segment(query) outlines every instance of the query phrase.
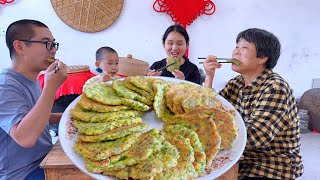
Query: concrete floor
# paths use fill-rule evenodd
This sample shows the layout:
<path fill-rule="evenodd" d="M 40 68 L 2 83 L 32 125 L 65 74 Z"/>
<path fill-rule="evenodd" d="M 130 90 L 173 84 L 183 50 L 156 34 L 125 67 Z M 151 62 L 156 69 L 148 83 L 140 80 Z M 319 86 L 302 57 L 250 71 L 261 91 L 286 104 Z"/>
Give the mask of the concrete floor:
<path fill-rule="evenodd" d="M 309 132 L 310 133 L 301 134 L 301 153 L 305 172 L 304 173 L 300 178 L 297 178 L 297 180 L 320 180 L 320 135 L 319 133 L 315 133 Z"/>

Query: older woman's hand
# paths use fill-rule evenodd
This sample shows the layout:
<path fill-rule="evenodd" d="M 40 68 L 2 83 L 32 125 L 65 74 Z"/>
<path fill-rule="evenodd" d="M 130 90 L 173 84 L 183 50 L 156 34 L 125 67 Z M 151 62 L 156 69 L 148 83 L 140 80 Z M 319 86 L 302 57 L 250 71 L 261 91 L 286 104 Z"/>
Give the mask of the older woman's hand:
<path fill-rule="evenodd" d="M 158 71 L 160 72 L 153 70 L 149 70 L 149 73 L 148 71 L 147 76 L 161 76 L 162 71 Z"/>
<path fill-rule="evenodd" d="M 205 60 L 203 64 L 204 64 L 204 68 L 205 70 L 206 76 L 213 77 L 214 77 L 215 73 L 215 69 L 218 68 L 222 67 L 221 66 L 221 64 L 217 62 L 216 56 L 210 55 L 205 59 Z"/>

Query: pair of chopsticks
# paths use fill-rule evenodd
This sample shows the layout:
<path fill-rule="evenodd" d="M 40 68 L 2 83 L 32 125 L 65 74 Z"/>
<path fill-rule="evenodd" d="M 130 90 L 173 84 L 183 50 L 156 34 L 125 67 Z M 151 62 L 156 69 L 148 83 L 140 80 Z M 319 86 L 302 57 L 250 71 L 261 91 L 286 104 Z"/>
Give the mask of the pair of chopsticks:
<path fill-rule="evenodd" d="M 235 59 L 227 58 L 216 58 L 217 60 L 221 60 L 219 61 L 217 62 L 219 63 L 232 63 L 232 59 L 233 60 Z M 207 59 L 203 57 L 202 57 L 198 57 L 198 59 Z M 199 62 L 199 64 L 203 64 L 205 62 Z"/>
<path fill-rule="evenodd" d="M 59 68 L 58 64 L 57 64 L 54 69 L 54 73 L 57 73 L 58 70 L 59 72 Z"/>
<path fill-rule="evenodd" d="M 155 70 L 156 71 L 158 72 L 163 70 L 170 66 L 174 65 L 176 62 L 174 62 L 170 64 Z"/>
<path fill-rule="evenodd" d="M 49 58 L 47 61 L 51 63 L 52 63 L 57 60 L 59 60 L 54 58 Z M 59 71 L 59 67 L 58 64 L 57 64 L 54 69 L 54 73 L 58 73 L 56 72 Z"/>

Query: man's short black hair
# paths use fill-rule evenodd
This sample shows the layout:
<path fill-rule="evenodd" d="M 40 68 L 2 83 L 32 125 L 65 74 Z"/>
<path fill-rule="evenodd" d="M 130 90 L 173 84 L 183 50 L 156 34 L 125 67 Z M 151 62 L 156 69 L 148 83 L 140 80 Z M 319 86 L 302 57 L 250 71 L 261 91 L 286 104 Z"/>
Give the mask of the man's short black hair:
<path fill-rule="evenodd" d="M 22 19 L 15 22 L 14 22 L 8 26 L 6 33 L 6 44 L 9 50 L 10 56 L 12 58 L 15 52 L 13 45 L 13 42 L 16 40 L 28 40 L 32 39 L 35 35 L 35 33 L 33 29 L 35 27 L 43 27 L 48 28 L 45 24 L 39 21 L 35 20 L 26 19 Z"/>
<path fill-rule="evenodd" d="M 271 69 L 275 67 L 280 56 L 281 52 L 281 45 L 277 37 L 268 31 L 256 28 L 251 28 L 246 30 L 239 33 L 236 39 L 236 43 L 238 43 L 242 38 L 250 43 L 254 43 L 256 47 L 256 53 L 258 58 L 268 57 L 268 59 L 266 63 L 266 68 Z"/>
<path fill-rule="evenodd" d="M 96 52 L 96 61 L 99 61 L 103 59 L 104 52 L 105 53 L 109 53 L 107 52 L 112 53 L 116 53 L 117 55 L 117 53 L 114 49 L 110 47 L 104 46 L 105 47 L 100 47 Z"/>

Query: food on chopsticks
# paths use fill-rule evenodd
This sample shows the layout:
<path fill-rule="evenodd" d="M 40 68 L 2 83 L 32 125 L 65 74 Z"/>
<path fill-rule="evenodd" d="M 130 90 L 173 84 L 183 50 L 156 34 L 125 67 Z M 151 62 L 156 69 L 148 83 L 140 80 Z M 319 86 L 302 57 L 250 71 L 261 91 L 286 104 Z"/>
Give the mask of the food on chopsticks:
<path fill-rule="evenodd" d="M 120 179 L 191 179 L 203 176 L 212 169 L 211 165 L 220 150 L 232 148 L 237 136 L 238 130 L 236 126 L 234 113 L 223 106 L 221 101 L 217 100 L 215 92 L 211 89 L 187 83 L 173 83 L 162 79 L 133 76 L 122 80 L 114 80 L 112 84 L 102 83 L 90 84 L 85 88 L 84 93 L 76 106 L 69 111 L 78 132 L 78 139 L 74 146 L 74 151 L 84 158 L 85 166 L 88 171 L 94 173 L 102 173 L 103 175 L 114 176 Z M 164 121 L 163 130 L 152 129 L 143 133 L 147 126 L 141 118 L 142 114 L 150 109 L 154 110 L 156 116 Z"/>
<path fill-rule="evenodd" d="M 47 62 L 52 63 L 57 59 L 53 58 L 49 58 L 48 57 Z"/>
<path fill-rule="evenodd" d="M 225 61 L 228 62 L 235 64 L 239 66 L 241 65 L 241 61 L 234 59 L 229 60 Z"/>
<path fill-rule="evenodd" d="M 179 70 L 180 68 L 180 64 L 179 60 L 173 57 L 168 57 L 166 61 L 166 63 L 167 65 L 172 64 L 174 65 L 171 65 L 166 68 L 168 70 L 166 71 L 173 72 L 175 70 Z"/>
<path fill-rule="evenodd" d="M 218 61 L 218 63 L 231 63 L 235 64 L 239 66 L 242 64 L 240 60 L 228 58 L 216 58 Z M 202 57 L 198 57 L 198 59 L 207 59 L 203 57 Z M 203 62 L 199 62 L 199 64 L 203 64 L 205 62 L 201 61 Z"/>

